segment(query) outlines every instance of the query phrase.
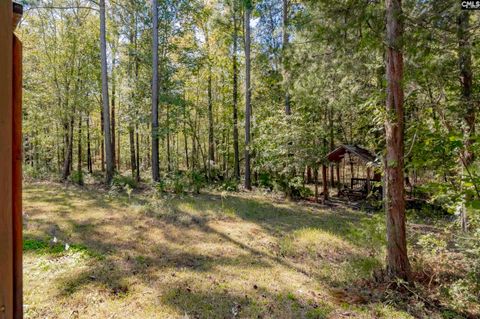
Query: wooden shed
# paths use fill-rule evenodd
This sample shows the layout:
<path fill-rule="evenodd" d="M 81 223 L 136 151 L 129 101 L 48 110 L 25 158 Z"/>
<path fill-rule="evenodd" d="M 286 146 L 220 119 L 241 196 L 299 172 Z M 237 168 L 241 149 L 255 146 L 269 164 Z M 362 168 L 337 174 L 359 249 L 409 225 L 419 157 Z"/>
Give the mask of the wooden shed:
<path fill-rule="evenodd" d="M 341 164 L 343 164 L 343 175 L 344 185 L 346 185 L 345 181 L 348 177 L 350 190 L 368 194 L 371 189 L 371 181 L 381 181 L 380 166 L 380 162 L 377 155 L 373 152 L 367 149 L 357 145 L 341 145 L 327 155 L 328 162 L 336 163 L 338 180 L 339 180 Z M 348 164 L 349 169 L 345 170 Z"/>
<path fill-rule="evenodd" d="M 19 319 L 23 317 L 22 294 L 22 209 L 21 204 L 22 198 L 21 194 L 22 190 L 22 146 L 21 125 L 22 111 L 21 107 L 22 93 L 22 44 L 13 33 L 23 13 L 23 6 L 8 1 L 0 1 L 0 119 L 0 318 L 11 319 Z"/>

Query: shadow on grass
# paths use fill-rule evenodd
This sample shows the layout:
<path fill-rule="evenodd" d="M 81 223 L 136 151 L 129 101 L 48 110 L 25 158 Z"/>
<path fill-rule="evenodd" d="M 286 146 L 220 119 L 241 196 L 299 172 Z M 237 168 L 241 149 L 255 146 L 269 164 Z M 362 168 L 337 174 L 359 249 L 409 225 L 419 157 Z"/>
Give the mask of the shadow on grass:
<path fill-rule="evenodd" d="M 124 198 L 107 199 L 105 191 L 94 193 L 74 188 L 58 190 L 54 189 L 36 188 L 27 197 L 30 202 L 45 202 L 68 211 L 59 215 L 59 219 L 37 220 L 40 236 L 33 238 L 25 237 L 31 251 L 38 253 L 51 253 L 45 245 L 53 236 L 57 236 L 74 247 L 80 247 L 94 256 L 101 256 L 78 274 L 60 279 L 61 295 L 68 296 L 91 284 L 105 286 L 112 295 L 120 297 L 129 293 L 131 277 L 148 284 L 162 276 L 169 276 L 158 270 L 185 269 L 202 274 L 215 271 L 216 266 L 256 267 L 267 269 L 277 264 L 291 271 L 298 272 L 329 286 L 338 286 L 343 284 L 310 267 L 302 267 L 301 263 L 282 256 L 275 247 L 265 251 L 212 227 L 209 222 L 220 219 L 235 222 L 236 218 L 256 224 L 266 233 L 278 241 L 297 230 L 312 228 L 328 232 L 359 247 L 366 244 L 361 240 L 361 235 L 352 235 L 371 217 L 358 212 L 325 210 L 320 212 L 310 205 L 303 206 L 290 203 L 271 203 L 258 199 L 232 195 L 224 196 L 213 194 L 167 200 L 175 217 L 160 214 L 148 215 L 132 211 L 122 214 L 100 215 L 79 220 L 79 207 L 75 203 L 93 210 L 99 207 L 115 210 L 118 206 L 130 203 Z M 268 291 L 263 292 L 265 301 L 258 305 L 256 301 L 237 293 L 223 292 L 183 291 L 181 287 L 173 290 L 164 297 L 165 301 L 186 312 L 205 318 L 223 318 L 240 306 L 238 310 L 245 314 L 253 312 L 269 317 L 269 310 L 279 314 L 295 307 L 303 309 L 293 313 L 306 314 L 307 307 L 314 314 L 318 306 L 296 302 L 294 296 Z M 166 226 L 184 230 L 186 245 L 203 240 L 220 244 L 224 242 L 235 247 L 244 253 L 238 256 L 214 255 L 185 251 L 177 243 L 178 237 L 169 235 Z M 167 244 L 160 245 L 155 242 L 145 245 L 149 231 L 161 228 Z M 121 236 L 110 236 L 102 230 L 104 226 L 126 233 Z M 348 252 L 344 260 L 361 261 L 364 256 Z M 184 204 L 191 205 L 194 213 L 185 208 Z M 187 230 L 196 230 L 195 234 L 187 234 Z M 146 203 L 143 199 L 136 203 Z"/>
<path fill-rule="evenodd" d="M 184 282 L 171 289 L 161 297 L 162 302 L 166 304 L 171 305 L 190 318 L 320 318 L 326 318 L 332 311 L 331 307 L 324 303 L 316 301 L 312 297 L 300 298 L 296 297 L 292 292 L 282 291 L 271 292 L 267 289 L 259 287 L 231 291 L 212 286 L 209 290 L 192 289 L 188 282 Z"/>

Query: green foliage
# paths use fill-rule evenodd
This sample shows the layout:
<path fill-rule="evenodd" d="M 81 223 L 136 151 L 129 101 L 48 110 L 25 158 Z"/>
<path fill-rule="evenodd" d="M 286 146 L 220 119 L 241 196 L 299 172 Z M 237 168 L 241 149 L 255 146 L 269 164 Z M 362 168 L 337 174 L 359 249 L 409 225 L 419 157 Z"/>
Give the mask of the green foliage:
<path fill-rule="evenodd" d="M 220 184 L 220 190 L 231 192 L 235 192 L 238 191 L 238 181 L 235 179 L 227 179 Z"/>
<path fill-rule="evenodd" d="M 135 179 L 129 176 L 119 175 L 121 174 L 115 174 L 112 180 L 112 185 L 116 186 L 125 187 L 127 186 L 133 189 L 137 188 L 137 183 Z"/>
<path fill-rule="evenodd" d="M 193 191 L 197 194 L 199 194 L 201 189 L 205 186 L 206 180 L 205 175 L 201 172 L 196 171 L 192 171 L 190 174 L 191 184 L 192 182 Z"/>
<path fill-rule="evenodd" d="M 24 165 L 23 168 L 23 173 L 24 179 L 29 180 L 38 180 L 45 179 L 49 177 L 49 173 L 44 166 L 37 167 L 29 165 Z"/>
<path fill-rule="evenodd" d="M 189 181 L 187 177 L 181 172 L 177 172 L 172 174 L 167 175 L 164 179 L 165 179 L 166 189 L 176 194 L 183 194 L 189 185 Z"/>
<path fill-rule="evenodd" d="M 82 171 L 73 171 L 69 178 L 71 182 L 79 185 L 83 185 L 84 183 L 84 175 Z"/>
<path fill-rule="evenodd" d="M 274 183 L 272 175 L 272 173 L 264 172 L 263 171 L 258 174 L 258 185 L 259 187 L 271 190 L 274 188 Z"/>

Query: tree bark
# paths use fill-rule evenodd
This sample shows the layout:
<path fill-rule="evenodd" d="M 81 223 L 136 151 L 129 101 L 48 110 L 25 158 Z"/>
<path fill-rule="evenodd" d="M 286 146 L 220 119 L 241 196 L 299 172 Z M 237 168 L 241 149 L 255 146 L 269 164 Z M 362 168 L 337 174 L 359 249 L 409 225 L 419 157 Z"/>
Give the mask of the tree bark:
<path fill-rule="evenodd" d="M 470 12 L 466 10 L 462 10 L 458 17 L 457 23 L 458 23 L 457 35 L 459 44 L 458 50 L 460 75 L 461 93 L 461 99 L 462 103 L 465 108 L 462 112 L 466 126 L 464 133 L 465 137 L 465 142 L 464 159 L 465 165 L 469 166 L 474 160 L 474 154 L 472 147 L 474 141 L 475 129 L 475 120 L 476 116 L 474 103 L 471 96 L 472 94 L 473 80 L 470 35 Z"/>
<path fill-rule="evenodd" d="M 133 126 L 129 126 L 129 134 L 130 154 L 130 166 L 131 168 L 132 178 L 135 178 L 136 176 L 136 172 L 137 168 L 136 164 L 135 143 L 135 135 Z"/>
<path fill-rule="evenodd" d="M 328 182 L 327 170 L 327 166 L 324 164 L 322 164 L 322 178 L 323 194 L 323 198 L 324 202 L 328 201 L 329 197 Z"/>
<path fill-rule="evenodd" d="M 332 151 L 335 149 L 334 140 L 334 136 L 333 117 L 333 109 L 330 109 L 329 112 L 329 127 L 330 151 Z M 332 189 L 335 187 L 335 182 L 334 167 L 333 163 L 330 163 L 330 181 Z"/>
<path fill-rule="evenodd" d="M 245 189 L 250 190 L 252 189 L 251 182 L 251 174 L 250 151 L 250 140 L 251 104 L 251 92 L 250 75 L 251 71 L 250 48 L 251 41 L 250 30 L 250 25 L 251 5 L 248 1 L 245 10 L 245 180 L 244 185 Z"/>
<path fill-rule="evenodd" d="M 208 85 L 208 143 L 209 145 L 208 150 L 208 155 L 210 163 L 209 165 L 210 167 L 211 163 L 215 162 L 215 156 L 214 151 L 215 153 L 214 138 L 214 125 L 213 112 L 212 89 L 212 81 L 211 66 L 209 66 Z"/>
<path fill-rule="evenodd" d="M 282 16 L 283 24 L 282 28 L 283 48 L 282 46 L 283 54 L 282 62 L 283 68 L 283 76 L 285 95 L 285 115 L 291 115 L 290 97 L 289 92 L 289 82 L 288 65 L 287 50 L 289 43 L 288 25 L 289 21 L 288 17 L 289 11 L 289 0 L 283 0 L 283 18 Z"/>
<path fill-rule="evenodd" d="M 99 0 L 100 12 L 100 37 L 101 63 L 102 93 L 104 124 L 104 139 L 105 147 L 106 167 L 105 182 L 108 186 L 112 180 L 114 172 L 114 168 L 111 138 L 110 125 L 109 95 L 108 88 L 107 58 L 106 45 L 106 33 L 105 0 Z"/>
<path fill-rule="evenodd" d="M 117 158 L 116 149 L 116 92 L 115 69 L 115 53 L 113 53 L 112 69 L 112 73 L 111 80 L 112 84 L 111 111 L 111 135 L 112 153 L 114 171 L 117 167 L 116 162 Z"/>
<path fill-rule="evenodd" d="M 234 173 L 235 177 L 239 182 L 240 178 L 240 170 L 239 147 L 238 118 L 238 63 L 237 59 L 238 41 L 238 34 L 237 7 L 238 3 L 237 0 L 233 0 L 233 22 L 234 26 L 233 31 L 233 57 L 232 61 L 233 67 L 233 137 L 234 159 Z"/>
<path fill-rule="evenodd" d="M 120 121 L 119 124 L 117 126 L 117 153 L 116 151 L 117 157 L 117 164 L 116 166 L 119 171 L 121 170 L 121 132 L 120 134 L 121 130 L 120 123 L 121 125 Z"/>
<path fill-rule="evenodd" d="M 183 128 L 184 144 L 184 148 L 186 165 L 186 169 L 189 170 L 190 166 L 189 159 L 188 153 L 189 155 L 188 144 L 188 138 L 186 125 L 187 123 L 187 117 L 186 113 L 187 113 L 186 107 L 188 106 L 184 105 L 183 114 Z M 186 100 L 185 96 L 184 99 Z"/>
<path fill-rule="evenodd" d="M 169 106 L 167 103 L 166 108 L 166 125 L 167 129 L 166 136 L 166 141 L 167 161 L 167 171 L 170 173 L 172 170 L 171 149 L 170 140 L 170 117 Z"/>
<path fill-rule="evenodd" d="M 139 182 L 140 180 L 140 146 L 139 139 L 138 124 L 136 127 L 136 169 L 136 181 Z"/>
<path fill-rule="evenodd" d="M 73 133 L 74 119 L 73 114 L 70 119 L 66 141 L 67 145 L 66 144 L 67 150 L 64 162 L 62 174 L 62 181 L 66 181 L 69 176 L 70 176 L 72 163 L 73 145 Z"/>
<path fill-rule="evenodd" d="M 78 183 L 83 186 L 83 181 L 82 162 L 82 117 L 80 112 L 79 116 L 78 131 L 78 139 L 77 158 L 77 165 Z"/>
<path fill-rule="evenodd" d="M 152 63 L 153 72 L 152 83 L 152 177 L 153 181 L 157 182 L 160 180 L 159 169 L 159 151 L 158 122 L 158 87 L 159 89 L 158 80 L 158 10 L 158 0 L 152 0 L 153 30 Z"/>
<path fill-rule="evenodd" d="M 386 0 L 387 56 L 386 62 L 387 84 L 387 94 L 386 107 L 387 115 L 385 124 L 386 138 L 385 179 L 385 199 L 387 234 L 387 271 L 390 276 L 409 281 L 411 269 L 407 254 L 404 185 L 404 116 L 403 103 L 404 97 L 402 84 L 403 76 L 403 56 L 402 52 L 403 30 L 403 18 L 401 0 Z"/>
<path fill-rule="evenodd" d="M 86 120 L 87 136 L 87 168 L 89 173 L 92 174 L 93 172 L 93 166 L 91 150 L 91 145 L 90 126 L 90 114 L 87 114 Z"/>
<path fill-rule="evenodd" d="M 105 145 L 104 140 L 105 142 L 104 134 L 105 136 L 104 129 L 104 122 L 103 107 L 102 105 L 101 110 L 101 151 L 101 171 L 104 172 L 105 170 Z M 103 101 L 102 104 L 103 105 Z"/>

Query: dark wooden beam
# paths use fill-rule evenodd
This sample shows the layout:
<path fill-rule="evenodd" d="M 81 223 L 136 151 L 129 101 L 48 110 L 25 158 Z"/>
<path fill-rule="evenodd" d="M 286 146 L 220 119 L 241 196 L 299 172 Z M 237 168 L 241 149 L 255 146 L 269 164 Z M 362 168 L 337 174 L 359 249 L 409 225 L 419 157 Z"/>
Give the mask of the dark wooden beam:
<path fill-rule="evenodd" d="M 13 31 L 12 24 L 13 14 L 11 1 L 0 1 L 0 109 L 0 215 L 0 319 L 9 319 L 13 318 L 13 257 L 12 192 L 12 86 L 12 55 Z"/>
<path fill-rule="evenodd" d="M 13 141 L 12 146 L 12 208 L 13 212 L 12 216 L 13 230 L 13 263 L 14 305 L 14 319 L 23 319 L 23 268 L 22 251 L 23 247 L 22 240 L 22 143 L 22 49 L 22 44 L 16 36 L 13 36 L 13 83 L 12 132 Z"/>

